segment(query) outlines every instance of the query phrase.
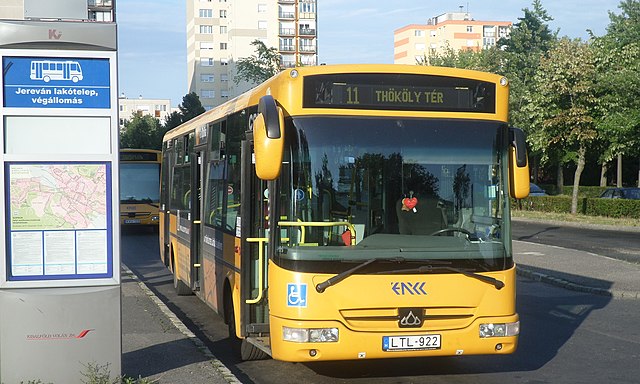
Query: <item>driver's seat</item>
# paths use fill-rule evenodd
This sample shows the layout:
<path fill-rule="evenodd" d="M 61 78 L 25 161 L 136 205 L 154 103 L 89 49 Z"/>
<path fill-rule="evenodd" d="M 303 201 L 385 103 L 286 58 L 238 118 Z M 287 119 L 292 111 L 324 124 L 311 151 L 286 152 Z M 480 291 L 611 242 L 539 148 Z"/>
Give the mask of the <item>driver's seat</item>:
<path fill-rule="evenodd" d="M 415 207 L 410 208 L 403 204 L 403 199 L 398 200 L 396 204 L 396 211 L 398 219 L 400 234 L 417 235 L 429 235 L 441 229 L 446 228 L 446 223 L 443 222 L 444 218 L 442 210 L 438 205 L 438 198 L 418 198 Z"/>

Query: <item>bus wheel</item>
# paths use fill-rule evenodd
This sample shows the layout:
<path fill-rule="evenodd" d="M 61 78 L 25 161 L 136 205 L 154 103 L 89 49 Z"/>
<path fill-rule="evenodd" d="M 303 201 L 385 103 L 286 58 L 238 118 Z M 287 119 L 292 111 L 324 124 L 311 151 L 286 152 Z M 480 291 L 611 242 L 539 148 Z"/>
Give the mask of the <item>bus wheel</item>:
<path fill-rule="evenodd" d="M 226 315 L 225 317 L 228 322 L 228 327 L 229 337 L 233 351 L 242 361 L 261 360 L 269 357 L 265 352 L 243 339 L 238 338 L 236 332 L 235 312 L 233 308 L 232 300 L 230 294 L 226 294 L 225 297 L 225 309 Z"/>
<path fill-rule="evenodd" d="M 173 265 L 172 271 L 174 287 L 176 292 L 178 296 L 187 296 L 192 294 L 193 293 L 190 287 L 180 279 L 177 275 L 175 268 L 175 262 L 176 261 L 172 260 L 172 267 Z"/>

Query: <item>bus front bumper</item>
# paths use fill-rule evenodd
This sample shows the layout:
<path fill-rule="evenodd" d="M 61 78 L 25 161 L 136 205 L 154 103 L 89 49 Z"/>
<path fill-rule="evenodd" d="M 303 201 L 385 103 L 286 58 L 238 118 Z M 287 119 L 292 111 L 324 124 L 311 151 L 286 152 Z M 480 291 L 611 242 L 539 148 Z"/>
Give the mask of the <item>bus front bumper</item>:
<path fill-rule="evenodd" d="M 491 354 L 510 354 L 516 351 L 518 341 L 519 323 L 518 314 L 510 316 L 478 318 L 467 327 L 461 329 L 447 330 L 399 329 L 395 332 L 353 331 L 337 321 L 298 321 L 271 316 L 271 343 L 272 355 L 274 359 L 293 362 L 305 362 L 335 360 L 347 360 L 416 357 Z M 308 329 L 317 335 L 323 332 L 329 337 L 317 337 L 328 341 L 309 342 L 301 341 L 286 341 L 285 338 L 291 340 L 298 330 L 303 335 L 309 335 Z M 509 329 L 508 334 L 516 334 L 512 336 L 487 336 L 487 332 L 492 333 L 495 325 L 497 329 L 502 324 L 507 324 Z"/>

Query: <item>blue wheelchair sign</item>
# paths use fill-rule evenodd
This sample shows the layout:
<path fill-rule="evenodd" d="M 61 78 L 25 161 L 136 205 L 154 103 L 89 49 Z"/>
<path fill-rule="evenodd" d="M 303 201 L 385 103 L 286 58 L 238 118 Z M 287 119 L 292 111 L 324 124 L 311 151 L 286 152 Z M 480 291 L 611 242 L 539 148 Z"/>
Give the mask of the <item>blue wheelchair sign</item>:
<path fill-rule="evenodd" d="M 307 284 L 293 283 L 289 283 L 287 286 L 287 306 L 292 307 L 307 307 Z"/>

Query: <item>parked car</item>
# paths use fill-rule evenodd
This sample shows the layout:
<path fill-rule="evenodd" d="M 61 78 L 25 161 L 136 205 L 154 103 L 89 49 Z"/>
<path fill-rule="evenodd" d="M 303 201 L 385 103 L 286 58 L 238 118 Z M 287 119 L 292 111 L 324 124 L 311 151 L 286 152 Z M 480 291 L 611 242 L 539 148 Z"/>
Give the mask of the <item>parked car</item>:
<path fill-rule="evenodd" d="M 530 183 L 530 189 L 529 196 L 548 196 L 548 195 L 544 189 L 533 183 Z"/>
<path fill-rule="evenodd" d="M 611 198 L 618 199 L 616 198 L 629 199 L 635 199 L 640 200 L 640 188 L 626 187 L 628 188 L 619 188 L 607 188 L 600 196 L 600 198 Z"/>

